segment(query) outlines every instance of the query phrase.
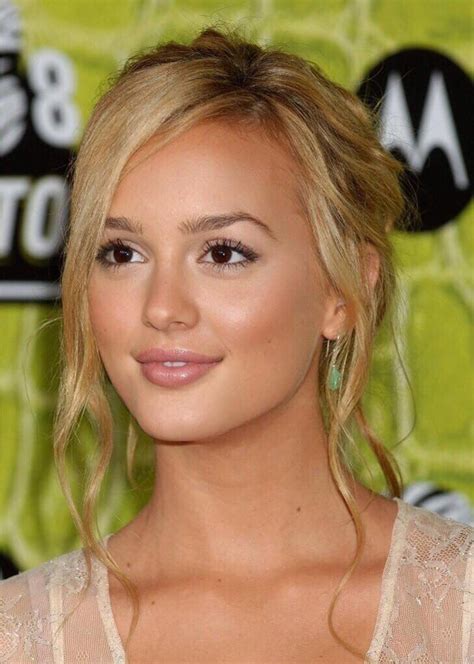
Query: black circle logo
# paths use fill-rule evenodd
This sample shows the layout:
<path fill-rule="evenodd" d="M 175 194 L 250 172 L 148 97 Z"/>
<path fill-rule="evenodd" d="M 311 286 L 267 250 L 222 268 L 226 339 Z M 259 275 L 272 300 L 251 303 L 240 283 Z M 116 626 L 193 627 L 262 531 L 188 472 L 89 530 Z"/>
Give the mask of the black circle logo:
<path fill-rule="evenodd" d="M 418 48 L 402 50 L 389 56 L 368 71 L 357 91 L 358 96 L 370 107 L 377 112 L 379 136 L 383 145 L 407 165 L 408 170 L 402 183 L 419 210 L 421 225 L 407 230 L 420 231 L 432 231 L 455 219 L 470 202 L 473 188 L 473 85 L 468 75 L 450 58 L 434 50 Z"/>

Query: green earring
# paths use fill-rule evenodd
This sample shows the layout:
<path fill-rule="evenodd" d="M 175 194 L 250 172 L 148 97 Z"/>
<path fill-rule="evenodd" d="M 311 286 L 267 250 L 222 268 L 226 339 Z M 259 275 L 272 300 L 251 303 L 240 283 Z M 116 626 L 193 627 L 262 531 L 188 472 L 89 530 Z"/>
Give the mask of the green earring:
<path fill-rule="evenodd" d="M 337 369 L 335 365 L 331 365 L 328 378 L 328 385 L 330 390 L 335 391 L 340 387 L 342 376 L 341 372 Z"/>
<path fill-rule="evenodd" d="M 334 350 L 332 358 L 328 376 L 328 386 L 330 390 L 334 391 L 339 389 L 342 379 L 342 374 L 336 366 L 334 359 Z M 329 338 L 327 341 L 327 355 L 329 350 Z M 336 343 L 339 339 L 339 334 L 336 339 Z"/>

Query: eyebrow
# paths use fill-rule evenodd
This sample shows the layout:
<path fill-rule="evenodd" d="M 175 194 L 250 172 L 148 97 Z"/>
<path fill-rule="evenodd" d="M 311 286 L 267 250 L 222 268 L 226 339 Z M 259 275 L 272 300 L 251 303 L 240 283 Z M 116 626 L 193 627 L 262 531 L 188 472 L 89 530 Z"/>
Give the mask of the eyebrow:
<path fill-rule="evenodd" d="M 261 220 L 246 212 L 239 211 L 237 212 L 227 213 L 215 215 L 203 215 L 193 219 L 187 220 L 178 225 L 178 229 L 185 235 L 200 233 L 207 231 L 217 230 L 231 225 L 240 221 L 248 221 L 255 225 L 265 232 L 268 236 L 275 240 L 278 240 L 270 227 Z M 143 235 L 143 226 L 138 222 L 122 216 L 120 217 L 107 217 L 105 224 L 105 229 L 128 231 L 139 235 Z"/>

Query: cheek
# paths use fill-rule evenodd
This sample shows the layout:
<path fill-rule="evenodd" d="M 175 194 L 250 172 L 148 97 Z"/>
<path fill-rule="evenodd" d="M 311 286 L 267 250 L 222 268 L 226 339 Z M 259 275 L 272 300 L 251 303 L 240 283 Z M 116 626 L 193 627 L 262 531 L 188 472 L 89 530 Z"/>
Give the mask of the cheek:
<path fill-rule="evenodd" d="M 296 381 L 308 370 L 321 332 L 323 313 L 323 300 L 322 291 L 312 285 L 301 271 L 301 266 L 287 267 L 286 271 L 278 268 L 273 275 L 266 275 L 265 280 L 260 283 L 252 283 L 251 289 L 232 302 L 221 302 L 221 323 L 227 328 L 222 331 L 222 338 L 227 340 L 230 355 L 238 356 L 238 367 L 247 375 L 249 384 L 275 383 L 280 378 L 280 388 L 286 383 Z"/>
<path fill-rule="evenodd" d="M 105 364 L 108 356 L 115 353 L 116 349 L 126 342 L 132 322 L 138 314 L 133 311 L 135 299 L 122 296 L 123 292 L 119 287 L 103 283 L 99 279 L 91 280 L 88 298 L 90 319 L 94 335 Z"/>

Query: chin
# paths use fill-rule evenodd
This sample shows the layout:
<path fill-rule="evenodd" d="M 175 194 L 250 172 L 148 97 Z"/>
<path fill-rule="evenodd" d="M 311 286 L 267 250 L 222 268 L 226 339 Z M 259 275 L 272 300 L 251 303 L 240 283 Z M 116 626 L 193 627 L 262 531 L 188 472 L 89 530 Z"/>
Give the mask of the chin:
<path fill-rule="evenodd" d="M 142 405 L 138 412 L 130 409 L 141 429 L 152 439 L 165 442 L 192 442 L 212 437 L 220 434 L 212 420 L 212 413 L 206 411 L 202 407 L 196 411 L 187 408 L 186 417 L 165 407 L 155 404 L 144 413 Z"/>

